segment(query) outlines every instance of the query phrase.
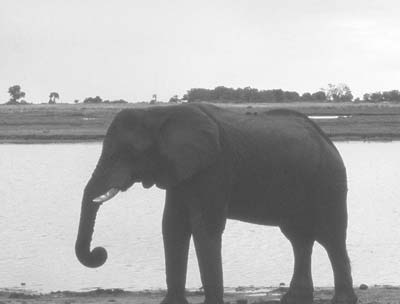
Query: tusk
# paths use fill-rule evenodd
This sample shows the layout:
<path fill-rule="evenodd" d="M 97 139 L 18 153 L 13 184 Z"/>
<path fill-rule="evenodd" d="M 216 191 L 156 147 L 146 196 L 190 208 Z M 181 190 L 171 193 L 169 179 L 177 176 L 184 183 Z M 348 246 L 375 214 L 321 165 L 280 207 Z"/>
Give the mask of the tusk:
<path fill-rule="evenodd" d="M 92 200 L 95 204 L 96 203 L 100 204 L 105 202 L 109 200 L 115 196 L 119 191 L 117 188 L 112 188 L 104 194 L 97 197 Z"/>

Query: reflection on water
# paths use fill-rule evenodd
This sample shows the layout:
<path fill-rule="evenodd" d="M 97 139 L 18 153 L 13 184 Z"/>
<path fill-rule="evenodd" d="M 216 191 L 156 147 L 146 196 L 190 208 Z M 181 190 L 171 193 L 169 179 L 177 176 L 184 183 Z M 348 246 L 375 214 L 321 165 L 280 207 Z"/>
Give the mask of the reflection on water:
<path fill-rule="evenodd" d="M 323 115 L 321 116 L 308 116 L 309 118 L 314 119 L 332 119 L 345 118 L 349 118 L 352 116 L 350 115 Z"/>
<path fill-rule="evenodd" d="M 0 145 L 0 185 L 2 211 L 0 215 L 0 288 L 21 287 L 40 291 L 75 290 L 97 287 L 107 288 L 146 289 L 165 288 L 163 245 L 161 237 L 161 219 L 165 192 L 155 188 L 146 190 L 137 185 L 104 205 L 98 215 L 93 244 L 107 247 L 109 259 L 103 267 L 96 269 L 85 268 L 75 259 L 74 246 L 78 223 L 82 190 L 94 167 L 100 152 L 100 144 L 59 144 L 55 145 Z M 349 184 L 349 215 L 348 246 L 351 259 L 355 284 L 400 284 L 399 264 L 400 260 L 400 171 L 400 143 L 369 143 L 351 142 L 337 144 L 347 165 Z M 225 286 L 275 286 L 282 282 L 289 283 L 293 265 L 291 246 L 277 228 L 252 225 L 228 220 L 223 243 L 224 276 Z M 313 255 L 313 275 L 315 286 L 332 286 L 334 281 L 326 252 L 316 243 Z M 187 284 L 191 288 L 201 287 L 195 253 L 191 246 Z"/>

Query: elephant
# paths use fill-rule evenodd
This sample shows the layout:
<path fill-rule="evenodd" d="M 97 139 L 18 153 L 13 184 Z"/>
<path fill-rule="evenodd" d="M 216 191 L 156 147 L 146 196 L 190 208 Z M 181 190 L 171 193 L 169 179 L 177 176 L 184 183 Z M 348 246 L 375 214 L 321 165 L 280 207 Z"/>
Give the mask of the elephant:
<path fill-rule="evenodd" d="M 101 154 L 96 167 L 83 192 L 79 226 L 75 249 L 78 260 L 87 267 L 99 267 L 107 260 L 107 251 L 102 247 L 91 248 L 95 219 L 100 206 L 121 191 L 125 191 L 138 181 L 146 188 L 154 186 L 167 190 L 162 221 L 162 232 L 164 247 L 167 293 L 161 304 L 186 304 L 185 288 L 189 242 L 193 238 L 206 304 L 223 303 L 223 277 L 221 247 L 222 236 L 227 219 L 278 227 L 290 242 L 294 253 L 294 272 L 287 292 L 282 296 L 281 303 L 313 303 L 313 285 L 311 273 L 311 255 L 314 242 L 319 242 L 327 251 L 334 274 L 335 292 L 332 303 L 356 304 L 357 299 L 353 287 L 350 264 L 346 247 L 347 213 L 347 181 L 344 163 L 336 147 L 317 125 L 305 115 L 288 109 L 276 109 L 253 115 L 246 115 L 233 110 L 206 103 L 187 103 L 183 104 L 125 109 L 116 114 L 105 135 Z"/>

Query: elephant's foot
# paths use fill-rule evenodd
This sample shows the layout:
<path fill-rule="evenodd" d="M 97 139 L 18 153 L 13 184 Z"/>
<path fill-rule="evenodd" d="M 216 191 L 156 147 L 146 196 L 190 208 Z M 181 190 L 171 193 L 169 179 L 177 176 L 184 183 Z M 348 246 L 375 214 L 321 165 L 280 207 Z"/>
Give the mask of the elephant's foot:
<path fill-rule="evenodd" d="M 311 289 L 290 288 L 283 296 L 281 299 L 281 304 L 312 304 L 313 302 L 313 290 Z"/>
<path fill-rule="evenodd" d="M 346 293 L 344 292 L 335 292 L 335 294 L 331 302 L 333 304 L 354 304 L 358 302 L 358 299 L 356 295 L 353 290 L 350 291 Z"/>
<path fill-rule="evenodd" d="M 160 304 L 189 304 L 189 303 L 185 297 L 184 295 L 179 296 L 173 295 L 169 295 L 167 294 L 163 300 L 162 300 Z"/>

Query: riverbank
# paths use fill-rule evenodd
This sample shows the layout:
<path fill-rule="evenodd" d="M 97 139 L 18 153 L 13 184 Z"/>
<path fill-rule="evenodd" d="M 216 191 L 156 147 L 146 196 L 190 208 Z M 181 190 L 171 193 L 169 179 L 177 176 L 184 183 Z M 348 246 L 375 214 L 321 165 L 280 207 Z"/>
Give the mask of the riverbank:
<path fill-rule="evenodd" d="M 83 303 L 93 303 L 146 304 L 158 304 L 164 297 L 166 291 L 153 291 L 131 292 L 124 291 L 120 289 L 104 290 L 100 289 L 88 292 L 71 292 L 67 291 L 61 292 L 54 292 L 47 294 L 33 294 L 18 292 L 0 292 L 0 303 L 21 304 L 28 304 L 51 303 L 60 304 Z M 282 295 L 288 289 L 281 287 L 266 292 L 263 290 L 251 289 L 253 290 L 240 290 L 236 292 L 226 292 L 224 298 L 225 302 L 241 304 L 250 304 L 254 303 L 261 304 L 277 304 Z M 375 286 L 365 290 L 357 289 L 356 292 L 361 303 L 366 304 L 400 304 L 400 287 L 386 286 Z M 333 295 L 333 289 L 325 288 L 316 288 L 314 295 L 314 304 L 325 304 L 329 303 Z M 202 303 L 204 298 L 202 292 L 189 292 L 187 298 L 190 303 Z"/>
<path fill-rule="evenodd" d="M 0 105 L 0 143 L 52 143 L 101 141 L 109 125 L 116 113 L 123 109 L 128 108 L 150 107 L 150 104 L 63 104 L 45 105 Z M 255 115 L 274 108 L 287 108 L 296 110 L 312 117 L 315 121 L 328 135 L 332 139 L 336 141 L 343 140 L 361 140 L 365 141 L 400 140 L 400 104 L 367 104 L 329 103 L 281 103 L 279 104 L 219 104 L 219 106 L 228 108 L 246 115 Z"/>

